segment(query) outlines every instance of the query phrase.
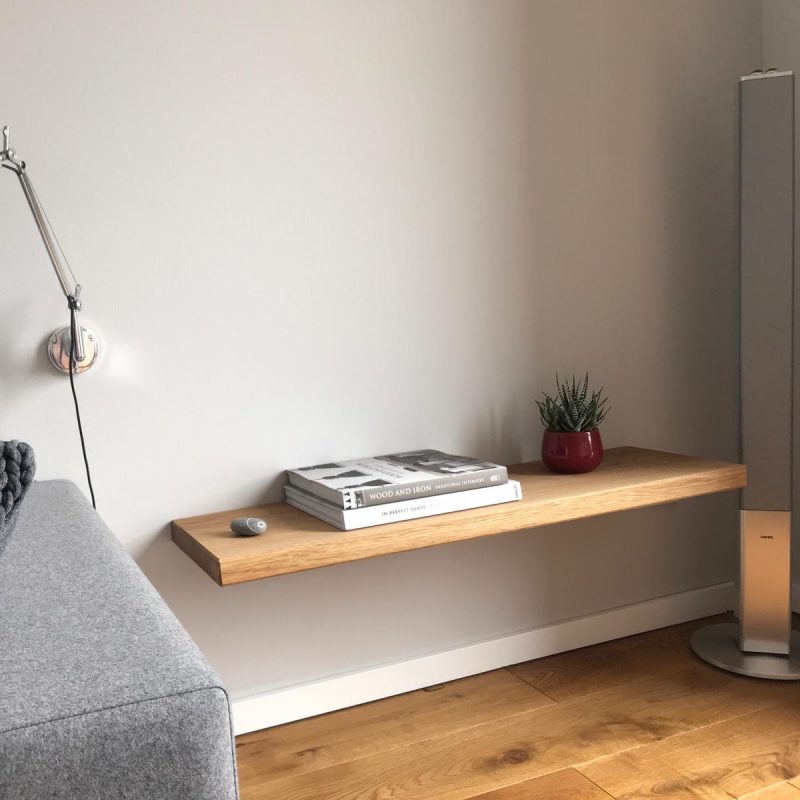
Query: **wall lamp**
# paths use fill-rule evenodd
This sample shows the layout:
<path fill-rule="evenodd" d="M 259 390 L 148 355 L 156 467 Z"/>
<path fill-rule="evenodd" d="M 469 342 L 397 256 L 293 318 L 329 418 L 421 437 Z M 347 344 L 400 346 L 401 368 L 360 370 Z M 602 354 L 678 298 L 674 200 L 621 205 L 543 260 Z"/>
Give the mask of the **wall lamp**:
<path fill-rule="evenodd" d="M 28 175 L 25 162 L 19 158 L 10 146 L 9 128 L 5 125 L 2 129 L 2 149 L 0 153 L 0 166 L 10 170 L 17 175 L 28 204 L 70 310 L 70 325 L 58 329 L 49 337 L 47 347 L 49 359 L 55 368 L 65 374 L 85 372 L 95 363 L 99 354 L 99 341 L 94 332 L 79 325 L 77 315 L 82 309 L 81 286 L 77 281 L 60 246 Z M 73 330 L 76 334 L 73 348 Z"/>

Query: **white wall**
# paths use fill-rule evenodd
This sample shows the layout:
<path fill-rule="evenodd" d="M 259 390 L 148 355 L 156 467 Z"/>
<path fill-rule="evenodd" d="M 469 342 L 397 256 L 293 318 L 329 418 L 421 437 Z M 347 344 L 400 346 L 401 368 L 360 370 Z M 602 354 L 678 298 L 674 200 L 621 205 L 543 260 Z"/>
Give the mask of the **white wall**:
<path fill-rule="evenodd" d="M 583 372 L 606 385 L 614 409 L 603 430 L 607 446 L 634 444 L 727 459 L 736 457 L 735 133 L 737 77 L 760 63 L 760 4 L 743 0 L 610 0 L 598 2 L 356 2 L 39 2 L 4 0 L 0 108 L 85 291 L 86 316 L 102 331 L 108 354 L 102 367 L 79 382 L 100 510 L 238 697 L 433 652 L 620 605 L 723 582 L 735 574 L 736 501 L 728 496 L 395 556 L 220 590 L 168 540 L 169 519 L 280 498 L 281 469 L 321 460 L 430 445 L 509 463 L 536 457 L 541 434 L 532 399 L 551 384 L 555 370 Z M 0 437 L 26 438 L 37 447 L 40 478 L 67 476 L 85 485 L 67 383 L 45 366 L 41 342 L 67 316 L 21 194 L 10 172 L 0 184 Z"/>
<path fill-rule="evenodd" d="M 763 12 L 763 64 L 765 68 L 773 67 L 796 70 L 800 67 L 800 5 L 794 0 L 762 0 Z"/>

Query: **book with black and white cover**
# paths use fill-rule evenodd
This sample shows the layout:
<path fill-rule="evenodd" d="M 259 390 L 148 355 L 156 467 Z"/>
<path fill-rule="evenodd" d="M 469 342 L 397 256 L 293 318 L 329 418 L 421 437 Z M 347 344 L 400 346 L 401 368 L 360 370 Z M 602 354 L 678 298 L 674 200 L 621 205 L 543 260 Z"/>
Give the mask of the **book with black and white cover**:
<path fill-rule="evenodd" d="M 466 491 L 504 484 L 508 479 L 506 467 L 470 457 L 453 455 L 430 449 L 399 453 L 316 465 L 286 471 L 290 483 L 343 509 L 354 509 L 443 494 Z"/>
<path fill-rule="evenodd" d="M 342 530 L 353 530 L 407 520 L 505 503 L 519 500 L 522 496 L 520 483 L 512 479 L 503 484 L 441 495 L 437 495 L 362 508 L 344 509 L 289 484 L 284 487 L 287 503 Z"/>

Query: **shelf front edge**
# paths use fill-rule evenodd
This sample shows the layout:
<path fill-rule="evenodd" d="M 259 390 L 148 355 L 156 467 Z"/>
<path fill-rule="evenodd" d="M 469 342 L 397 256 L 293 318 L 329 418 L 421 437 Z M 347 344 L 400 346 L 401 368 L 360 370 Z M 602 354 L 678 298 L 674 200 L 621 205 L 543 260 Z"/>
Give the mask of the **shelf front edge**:
<path fill-rule="evenodd" d="M 228 585 L 223 579 L 221 567 L 219 560 L 203 546 L 180 525 L 180 519 L 171 522 L 171 537 L 174 543 L 193 561 L 202 569 L 220 586 Z"/>

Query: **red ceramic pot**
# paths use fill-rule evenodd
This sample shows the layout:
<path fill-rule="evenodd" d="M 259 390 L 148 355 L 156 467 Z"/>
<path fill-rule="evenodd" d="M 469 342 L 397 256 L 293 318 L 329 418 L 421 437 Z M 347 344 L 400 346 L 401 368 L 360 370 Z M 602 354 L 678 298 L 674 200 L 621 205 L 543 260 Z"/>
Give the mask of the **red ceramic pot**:
<path fill-rule="evenodd" d="M 589 431 L 581 432 L 557 432 L 546 430 L 543 435 L 542 448 L 542 459 L 546 466 L 554 472 L 572 474 L 589 472 L 595 469 L 601 462 L 603 458 L 603 448 L 599 429 L 595 428 Z"/>

